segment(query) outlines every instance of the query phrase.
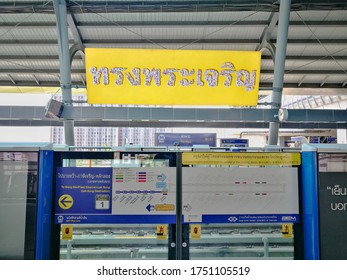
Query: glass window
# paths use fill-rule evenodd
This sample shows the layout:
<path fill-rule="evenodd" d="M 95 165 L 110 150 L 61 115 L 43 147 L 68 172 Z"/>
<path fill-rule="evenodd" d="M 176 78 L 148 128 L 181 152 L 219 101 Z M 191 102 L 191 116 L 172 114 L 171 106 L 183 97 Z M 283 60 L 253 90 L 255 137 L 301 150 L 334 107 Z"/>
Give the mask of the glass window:
<path fill-rule="evenodd" d="M 0 244 L 0 259 L 34 259 L 35 255 L 35 234 L 37 187 L 37 171 L 38 153 L 34 152 L 0 152 Z"/>

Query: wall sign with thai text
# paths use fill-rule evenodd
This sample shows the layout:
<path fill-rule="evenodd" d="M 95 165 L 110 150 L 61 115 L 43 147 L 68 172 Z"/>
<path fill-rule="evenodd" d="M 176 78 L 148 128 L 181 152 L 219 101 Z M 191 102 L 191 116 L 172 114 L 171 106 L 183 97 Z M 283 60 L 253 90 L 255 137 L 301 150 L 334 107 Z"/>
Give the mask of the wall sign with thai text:
<path fill-rule="evenodd" d="M 253 106 L 257 105 L 260 69 L 260 52 L 236 51 L 224 51 L 172 50 L 122 49 L 96 49 L 86 49 L 86 68 L 88 103 L 93 104 L 127 104 L 160 105 L 216 105 Z"/>

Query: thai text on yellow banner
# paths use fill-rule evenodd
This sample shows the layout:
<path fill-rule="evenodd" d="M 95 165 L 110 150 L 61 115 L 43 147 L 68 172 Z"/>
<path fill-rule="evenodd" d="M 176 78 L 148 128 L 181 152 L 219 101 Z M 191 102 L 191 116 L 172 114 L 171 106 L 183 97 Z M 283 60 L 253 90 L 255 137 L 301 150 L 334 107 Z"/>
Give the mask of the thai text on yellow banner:
<path fill-rule="evenodd" d="M 88 104 L 132 104 L 155 105 L 210 105 L 257 106 L 259 83 L 261 52 L 239 51 L 226 51 L 174 50 L 121 49 L 92 49 L 86 49 L 86 69 Z"/>
<path fill-rule="evenodd" d="M 277 165 L 286 166 L 296 166 L 301 164 L 301 160 L 300 153 L 247 153 L 243 152 L 237 153 L 219 153 L 187 152 L 182 153 L 182 164 L 187 165 L 196 165 L 200 164 L 207 165 L 229 165 L 252 166 L 273 166 Z"/>

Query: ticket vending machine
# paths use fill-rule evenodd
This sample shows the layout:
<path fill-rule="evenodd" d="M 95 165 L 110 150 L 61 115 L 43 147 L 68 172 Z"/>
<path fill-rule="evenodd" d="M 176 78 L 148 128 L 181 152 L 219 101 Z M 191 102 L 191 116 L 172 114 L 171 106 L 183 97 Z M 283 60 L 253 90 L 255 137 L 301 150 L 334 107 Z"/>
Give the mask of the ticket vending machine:
<path fill-rule="evenodd" d="M 347 260 L 347 248 L 345 234 L 347 215 L 347 144 L 305 144 L 302 148 L 303 189 L 303 207 L 304 229 L 304 250 L 306 259 L 320 259 L 325 260 L 338 259 Z"/>
<path fill-rule="evenodd" d="M 52 238 L 51 258 L 56 259 L 299 259 L 303 258 L 302 245 L 302 224 L 300 196 L 301 172 L 300 153 L 265 153 L 195 152 L 185 149 L 170 152 L 152 149 L 134 151 L 106 151 L 54 152 L 54 178 L 55 194 L 53 201 L 55 211 Z"/>

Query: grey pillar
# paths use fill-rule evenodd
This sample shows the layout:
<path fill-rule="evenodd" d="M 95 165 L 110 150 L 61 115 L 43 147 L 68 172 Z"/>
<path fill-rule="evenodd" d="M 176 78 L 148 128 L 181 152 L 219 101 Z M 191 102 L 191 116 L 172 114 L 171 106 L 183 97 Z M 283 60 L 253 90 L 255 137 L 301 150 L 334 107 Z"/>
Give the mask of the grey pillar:
<path fill-rule="evenodd" d="M 273 89 L 271 101 L 272 105 L 272 108 L 278 109 L 281 107 L 283 86 L 283 81 L 284 75 L 286 54 L 288 34 L 289 18 L 290 14 L 291 0 L 281 0 L 280 3 L 279 19 L 277 36 L 276 49 L 275 59 L 274 74 Z M 279 122 L 270 122 L 268 145 L 277 145 L 278 141 Z"/>
<path fill-rule="evenodd" d="M 67 11 L 66 4 L 65 0 L 54 0 L 54 8 L 56 16 L 59 54 L 60 72 L 62 95 L 63 101 L 66 106 L 72 106 L 71 80 L 71 67 L 70 62 L 69 43 L 68 36 L 67 15 Z M 64 120 L 64 126 L 65 144 L 70 146 L 74 146 L 74 120 Z"/>
<path fill-rule="evenodd" d="M 182 260 L 182 248 L 183 244 L 182 243 L 183 239 L 182 236 L 183 232 L 182 219 L 182 169 L 182 152 L 178 151 L 176 154 L 176 260 Z"/>

